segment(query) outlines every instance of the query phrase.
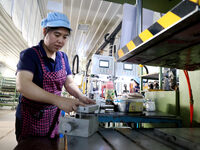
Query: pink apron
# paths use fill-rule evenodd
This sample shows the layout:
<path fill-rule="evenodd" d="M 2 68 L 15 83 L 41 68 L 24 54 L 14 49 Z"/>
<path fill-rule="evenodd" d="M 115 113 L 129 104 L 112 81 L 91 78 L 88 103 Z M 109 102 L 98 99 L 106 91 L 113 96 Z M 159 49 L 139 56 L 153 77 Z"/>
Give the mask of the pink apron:
<path fill-rule="evenodd" d="M 53 105 L 37 102 L 28 99 L 23 96 L 22 95 L 21 104 L 22 125 L 22 130 L 21 132 L 20 139 L 25 137 L 32 136 L 48 136 L 52 138 L 54 138 L 58 133 L 58 126 L 60 113 L 60 109 L 57 107 Z M 65 64 L 64 59 L 61 52 L 62 69 L 56 72 L 47 72 L 46 68 L 45 67 L 44 61 L 41 56 L 42 56 L 39 50 L 33 48 L 36 52 L 40 60 L 43 72 L 43 89 L 49 92 L 59 96 L 61 95 L 62 88 L 66 80 L 66 75 Z"/>

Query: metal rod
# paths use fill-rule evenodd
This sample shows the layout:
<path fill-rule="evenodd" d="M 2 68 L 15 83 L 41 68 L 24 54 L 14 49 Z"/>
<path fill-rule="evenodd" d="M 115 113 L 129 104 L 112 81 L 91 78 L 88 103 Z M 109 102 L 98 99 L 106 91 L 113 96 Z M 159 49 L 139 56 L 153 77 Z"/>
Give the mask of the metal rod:
<path fill-rule="evenodd" d="M 141 75 L 140 82 L 140 94 L 143 90 L 143 76 L 142 78 L 143 72 L 143 67 L 140 67 L 140 77 Z"/>
<path fill-rule="evenodd" d="M 64 150 L 68 150 L 67 139 L 67 135 L 64 135 Z"/>
<path fill-rule="evenodd" d="M 159 67 L 159 89 L 162 89 L 162 67 Z"/>
<path fill-rule="evenodd" d="M 143 18 L 142 11 L 142 0 L 136 0 L 136 35 L 139 35 L 142 31 L 142 16 Z M 142 92 L 143 88 L 143 80 L 141 76 L 140 83 L 140 94 Z M 140 75 L 143 75 L 143 67 L 140 67 Z"/>
<path fill-rule="evenodd" d="M 139 35 L 142 31 L 142 20 L 143 16 L 142 9 L 142 0 L 136 0 L 136 16 L 137 14 L 136 19 L 136 35 Z"/>

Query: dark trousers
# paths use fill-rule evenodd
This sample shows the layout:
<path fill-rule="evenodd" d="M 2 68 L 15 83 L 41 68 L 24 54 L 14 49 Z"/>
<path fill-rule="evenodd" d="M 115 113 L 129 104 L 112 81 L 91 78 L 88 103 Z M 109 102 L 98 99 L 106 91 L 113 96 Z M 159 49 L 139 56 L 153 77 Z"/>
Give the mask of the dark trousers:
<path fill-rule="evenodd" d="M 22 121 L 18 118 L 16 117 L 15 127 L 15 131 L 16 137 L 17 142 L 19 142 L 19 138 L 21 134 L 22 128 Z"/>

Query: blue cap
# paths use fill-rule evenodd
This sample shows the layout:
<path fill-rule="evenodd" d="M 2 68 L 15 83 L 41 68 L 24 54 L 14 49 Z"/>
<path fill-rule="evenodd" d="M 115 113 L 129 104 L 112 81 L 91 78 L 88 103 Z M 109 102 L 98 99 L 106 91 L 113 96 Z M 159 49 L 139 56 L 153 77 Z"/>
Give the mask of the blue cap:
<path fill-rule="evenodd" d="M 48 13 L 46 18 L 42 20 L 41 25 L 43 28 L 50 27 L 64 27 L 70 29 L 68 30 L 72 30 L 70 26 L 70 23 L 68 17 L 64 14 L 57 12 L 52 12 Z"/>

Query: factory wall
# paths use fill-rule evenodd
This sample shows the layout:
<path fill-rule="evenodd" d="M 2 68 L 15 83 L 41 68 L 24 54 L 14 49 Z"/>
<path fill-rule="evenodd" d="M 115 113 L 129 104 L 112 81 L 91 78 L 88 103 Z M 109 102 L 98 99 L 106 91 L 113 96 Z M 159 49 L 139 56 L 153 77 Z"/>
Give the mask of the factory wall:
<path fill-rule="evenodd" d="M 152 92 L 147 92 L 145 93 L 145 97 L 146 99 L 150 99 L 155 101 L 156 109 L 156 110 L 160 112 L 164 112 L 170 114 L 176 115 L 177 113 L 177 94 L 179 94 L 175 91 L 150 91 Z"/>
<path fill-rule="evenodd" d="M 181 117 L 183 122 L 183 127 L 190 127 L 190 112 L 189 93 L 186 78 L 183 71 L 181 69 L 179 72 L 179 93 L 178 93 L 174 91 L 160 91 L 146 92 L 145 94 L 145 98 L 154 100 L 156 104 L 156 109 L 159 111 L 170 114 L 176 115 Z M 199 127 L 200 125 L 200 77 L 200 71 L 190 71 L 189 74 L 192 91 L 194 102 L 194 108 L 193 123 L 193 127 Z"/>
<path fill-rule="evenodd" d="M 179 106 L 177 102 L 178 102 L 178 92 L 176 91 L 152 91 L 148 92 L 145 92 L 145 99 L 149 99 L 155 101 L 156 109 L 156 111 L 161 112 L 167 113 L 164 115 L 175 115 L 179 114 L 178 110 L 179 110 L 178 106 Z M 143 127 L 146 128 L 151 128 L 172 127 L 177 127 L 176 124 L 172 123 L 143 123 Z"/>

